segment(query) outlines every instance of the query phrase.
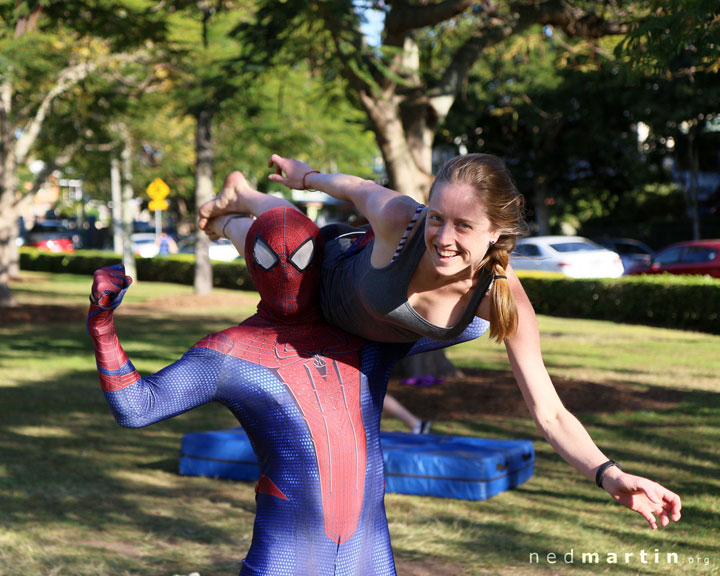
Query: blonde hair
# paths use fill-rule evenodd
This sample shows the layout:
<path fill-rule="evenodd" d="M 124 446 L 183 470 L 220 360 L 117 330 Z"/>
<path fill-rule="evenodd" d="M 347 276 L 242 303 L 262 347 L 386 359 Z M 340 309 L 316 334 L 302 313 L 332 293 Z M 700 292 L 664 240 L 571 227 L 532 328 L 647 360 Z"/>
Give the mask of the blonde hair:
<path fill-rule="evenodd" d="M 453 184 L 459 183 L 471 185 L 476 192 L 485 209 L 493 231 L 500 231 L 500 237 L 489 249 L 480 265 L 495 277 L 489 295 L 491 299 L 490 314 L 490 336 L 500 342 L 516 332 L 518 323 L 517 308 L 507 280 L 497 276 L 505 276 L 510 253 L 514 250 L 517 238 L 526 232 L 523 196 L 519 193 L 510 173 L 502 160 L 494 155 L 477 153 L 452 158 L 441 167 L 430 191 L 430 196 L 438 182 Z"/>

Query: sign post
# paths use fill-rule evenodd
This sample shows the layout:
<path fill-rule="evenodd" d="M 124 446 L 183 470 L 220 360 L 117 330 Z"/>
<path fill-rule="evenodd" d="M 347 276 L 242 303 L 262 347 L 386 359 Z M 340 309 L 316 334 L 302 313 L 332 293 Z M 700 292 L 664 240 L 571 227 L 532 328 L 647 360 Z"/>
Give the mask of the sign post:
<path fill-rule="evenodd" d="M 161 212 L 168 209 L 168 203 L 166 199 L 170 192 L 169 186 L 160 178 L 155 178 L 147 187 L 146 192 L 151 199 L 148 206 L 149 209 L 155 211 L 155 234 L 157 239 L 161 235 L 162 229 L 162 217 Z"/>

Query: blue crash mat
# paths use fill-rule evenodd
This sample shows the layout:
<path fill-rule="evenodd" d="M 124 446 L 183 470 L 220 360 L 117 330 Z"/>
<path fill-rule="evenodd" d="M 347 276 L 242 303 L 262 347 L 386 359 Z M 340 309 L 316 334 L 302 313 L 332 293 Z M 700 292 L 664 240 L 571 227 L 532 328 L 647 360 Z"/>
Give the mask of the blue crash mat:
<path fill-rule="evenodd" d="M 245 481 L 257 481 L 260 475 L 257 458 L 245 431 L 240 427 L 223 430 L 185 434 L 181 441 L 181 451 L 179 471 L 181 475 L 224 478 Z"/>
<path fill-rule="evenodd" d="M 535 455 L 532 442 L 528 440 L 498 440 L 470 437 L 434 435 L 416 435 L 405 433 L 381 433 L 381 441 L 383 450 L 387 492 L 475 500 L 484 500 L 517 486 L 528 480 L 533 475 Z"/>
<path fill-rule="evenodd" d="M 418 435 L 396 432 L 380 432 L 384 458 L 387 492 L 473 500 L 484 500 L 521 484 L 533 475 L 535 457 L 533 445 L 530 440 L 495 440 L 471 437 L 436 435 Z M 181 441 L 180 475 L 225 478 L 244 481 L 256 481 L 259 477 L 259 470 L 254 452 L 245 432 L 240 428 L 185 434 Z"/>

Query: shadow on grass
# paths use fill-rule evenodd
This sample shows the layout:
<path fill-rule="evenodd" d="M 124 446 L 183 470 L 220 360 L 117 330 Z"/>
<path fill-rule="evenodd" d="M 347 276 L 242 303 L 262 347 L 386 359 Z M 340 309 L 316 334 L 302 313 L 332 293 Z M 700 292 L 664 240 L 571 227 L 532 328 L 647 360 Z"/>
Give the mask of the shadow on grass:
<path fill-rule="evenodd" d="M 451 524 L 455 530 L 471 536 L 452 543 L 465 554 L 467 572 L 457 570 L 455 574 L 499 574 L 503 575 L 550 574 L 556 575 L 568 573 L 577 574 L 605 573 L 612 574 L 677 574 L 679 566 L 675 564 L 673 554 L 677 554 L 679 562 L 684 563 L 688 557 L 698 553 L 704 558 L 705 551 L 685 549 L 676 546 L 672 548 L 658 548 L 656 544 L 648 543 L 648 548 L 633 548 L 620 544 L 611 546 L 607 545 L 580 544 L 571 537 L 572 526 L 567 526 L 566 537 L 545 534 L 532 531 L 523 532 L 502 522 L 494 521 L 479 523 L 460 521 L 456 518 L 439 516 L 436 522 Z M 399 574 L 403 574 L 402 565 L 407 562 L 431 567 L 438 560 L 435 555 L 395 544 L 394 548 Z M 549 514 L 549 521 L 567 525 L 567 519 L 561 514 Z M 427 575 L 432 572 L 420 572 Z"/>
<path fill-rule="evenodd" d="M 226 409 L 211 405 L 200 407 L 192 412 L 141 430 L 123 429 L 115 423 L 97 383 L 96 373 L 76 372 L 60 376 L 56 381 L 28 384 L 15 388 L 0 389 L 0 402 L 3 407 L 3 423 L 0 427 L 2 439 L 2 461 L 7 475 L 0 479 L 0 485 L 13 495 L 2 504 L 4 519 L 14 523 L 51 521 L 71 517 L 80 519 L 94 529 L 100 529 L 107 524 L 107 517 L 92 510 L 117 509 L 128 522 L 152 528 L 165 522 L 148 511 L 128 506 L 127 493 L 140 488 L 146 497 L 182 498 L 184 488 L 165 476 L 177 477 L 179 441 L 182 434 L 211 426 L 222 427 L 235 421 Z M 180 517 L 172 521 L 180 524 L 175 531 L 191 533 L 191 525 L 181 526 L 189 520 Z M 146 483 L 139 477 L 147 472 L 156 471 Z M 222 532 L 211 532 L 211 537 L 223 538 Z M 243 502 L 242 508 L 255 507 Z"/>
<path fill-rule="evenodd" d="M 28 361 L 23 377 L 0 384 L 0 515 L 2 528 L 43 541 L 43 534 L 52 539 L 57 538 L 57 529 L 81 540 L 66 543 L 69 548 L 104 548 L 103 562 L 112 565 L 116 557 L 142 556 L 145 563 L 154 562 L 147 555 L 148 542 L 173 543 L 181 551 L 184 543 L 234 548 L 237 552 L 230 574 L 237 571 L 249 544 L 255 507 L 253 486 L 238 483 L 220 486 L 205 479 L 182 478 L 177 472 L 181 435 L 193 431 L 237 425 L 230 412 L 216 404 L 204 406 L 178 417 L 141 430 L 122 429 L 115 423 L 99 386 L 91 344 L 83 323 L 60 327 L 49 323 L 15 328 L 13 338 L 0 344 L 1 365 L 11 366 L 19 358 Z M 140 320 L 124 330 L 134 360 L 162 367 L 155 349 L 160 341 L 164 351 L 177 349 L 175 359 L 210 330 L 204 323 L 154 322 Z M 230 530 L 213 518 L 219 502 L 225 502 L 221 508 L 231 510 L 228 521 L 236 521 L 237 531 Z M 42 560 L 62 566 L 64 551 L 44 551 Z M 133 542 L 119 549 L 114 540 Z M 53 363 L 63 367 L 51 369 Z"/>
<path fill-rule="evenodd" d="M 720 492 L 720 475 L 718 471 L 718 447 L 720 443 L 720 393 L 657 388 L 625 383 L 598 384 L 561 379 L 557 389 L 571 412 L 582 412 L 580 419 L 606 454 L 624 464 L 626 471 L 655 479 L 683 497 L 683 522 L 659 536 L 689 555 L 699 552 L 716 556 L 719 550 L 717 535 L 720 531 L 720 519 L 717 515 L 717 496 Z M 412 410 L 436 423 L 435 428 L 446 433 L 499 438 L 528 438 L 534 441 L 537 459 L 535 473 L 540 481 L 523 485 L 520 489 L 530 492 L 534 510 L 528 511 L 551 519 L 559 525 L 580 521 L 583 532 L 614 533 L 607 523 L 645 528 L 645 520 L 609 501 L 607 495 L 570 469 L 543 439 L 530 418 L 521 396 L 510 374 L 487 372 L 476 380 L 474 373 L 456 384 L 452 380 L 440 386 L 420 390 L 398 385 L 391 386 L 391 392 Z M 558 543 L 552 540 L 543 548 L 543 535 L 534 535 L 530 541 L 538 552 L 556 552 L 574 544 L 572 536 Z M 516 541 L 514 546 L 530 548 L 510 527 L 498 536 Z M 595 520 L 607 507 L 608 520 L 596 529 Z M 625 572 L 637 572 L 637 564 L 617 568 Z M 637 541 L 639 535 L 633 531 L 629 542 Z M 479 520 L 477 530 L 485 531 L 483 523 Z M 693 536 L 684 539 L 685 531 L 691 531 Z"/>

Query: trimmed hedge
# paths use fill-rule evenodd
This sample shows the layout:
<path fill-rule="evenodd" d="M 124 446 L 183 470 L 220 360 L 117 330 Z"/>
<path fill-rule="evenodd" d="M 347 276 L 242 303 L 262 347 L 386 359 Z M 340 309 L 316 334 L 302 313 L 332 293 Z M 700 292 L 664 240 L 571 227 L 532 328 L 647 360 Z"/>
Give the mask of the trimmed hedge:
<path fill-rule="evenodd" d="M 122 263 L 121 255 L 114 252 L 81 250 L 70 254 L 41 252 L 36 249 L 22 248 L 20 252 L 20 269 L 25 270 L 78 274 L 92 276 L 95 270 L 106 266 Z M 138 280 L 165 282 L 193 285 L 194 281 L 195 256 L 191 254 L 178 254 L 151 258 L 136 258 L 136 264 Z M 213 286 L 223 288 L 253 290 L 253 284 L 243 260 L 239 259 L 232 262 L 212 261 L 213 277 Z"/>
<path fill-rule="evenodd" d="M 720 334 L 720 280 L 708 277 L 663 275 L 629 276 L 616 279 L 574 279 L 548 274 L 520 273 L 521 280 L 536 311 L 546 315 L 605 320 L 701 331 Z M 24 248 L 20 252 L 20 269 L 90 275 L 97 269 L 121 262 L 121 255 L 100 251 L 78 251 L 72 254 L 55 254 Z M 144 281 L 161 281 L 193 285 L 195 256 L 184 254 L 149 258 L 136 258 L 138 278 Z M 214 286 L 233 289 L 254 290 L 253 285 L 243 260 L 239 259 L 231 263 L 212 261 Z"/>
<path fill-rule="evenodd" d="M 537 313 L 556 316 L 606 320 L 624 323 L 632 323 L 701 331 L 720 334 L 720 280 L 705 276 L 683 276 L 663 274 L 642 276 L 627 276 L 616 279 L 572 279 L 564 277 L 537 276 L 533 275 L 521 276 L 522 283 Z"/>

